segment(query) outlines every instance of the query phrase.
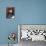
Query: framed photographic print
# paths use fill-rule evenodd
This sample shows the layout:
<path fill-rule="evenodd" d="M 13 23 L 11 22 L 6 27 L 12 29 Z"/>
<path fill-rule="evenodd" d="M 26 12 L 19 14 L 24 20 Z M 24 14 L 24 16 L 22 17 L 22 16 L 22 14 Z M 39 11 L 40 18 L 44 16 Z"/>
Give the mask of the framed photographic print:
<path fill-rule="evenodd" d="M 13 18 L 15 17 L 15 8 L 13 7 L 7 7 L 6 10 L 6 18 L 10 18 L 8 19 Z"/>

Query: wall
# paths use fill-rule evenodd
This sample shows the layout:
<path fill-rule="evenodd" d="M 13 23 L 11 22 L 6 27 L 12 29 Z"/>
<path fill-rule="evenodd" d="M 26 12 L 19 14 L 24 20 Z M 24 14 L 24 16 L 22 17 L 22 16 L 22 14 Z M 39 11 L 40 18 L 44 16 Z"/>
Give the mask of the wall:
<path fill-rule="evenodd" d="M 11 3 L 10 0 L 5 0 L 1 3 L 0 4 L 0 44 L 3 43 L 8 43 L 8 41 L 7 37 L 10 31 L 11 32 L 12 31 L 13 33 L 13 31 L 17 33 L 18 32 L 17 29 L 17 25 L 20 24 L 46 24 L 46 0 L 11 0 Z M 7 19 L 6 18 L 6 7 L 9 7 L 7 6 L 12 6 L 16 7 L 15 18 L 16 19 L 9 19 L 11 20 Z M 17 40 L 16 41 L 17 43 Z"/>
<path fill-rule="evenodd" d="M 11 0 L 13 1 L 7 0 L 3 0 L 5 1 L 0 2 L 0 44 L 7 44 L 9 42 L 8 38 L 8 34 L 11 32 L 16 32 L 17 35 L 17 28 L 16 30 L 17 27 L 16 18 L 14 19 L 6 19 L 6 8 L 10 6 L 16 7 L 16 0 Z M 17 41 L 18 43 L 17 38 L 15 42 L 17 43 Z"/>
<path fill-rule="evenodd" d="M 46 24 L 46 0 L 17 0 L 16 3 L 16 9 L 17 21 L 19 24 Z M 18 22 L 18 20 L 19 20 L 19 21 Z"/>

